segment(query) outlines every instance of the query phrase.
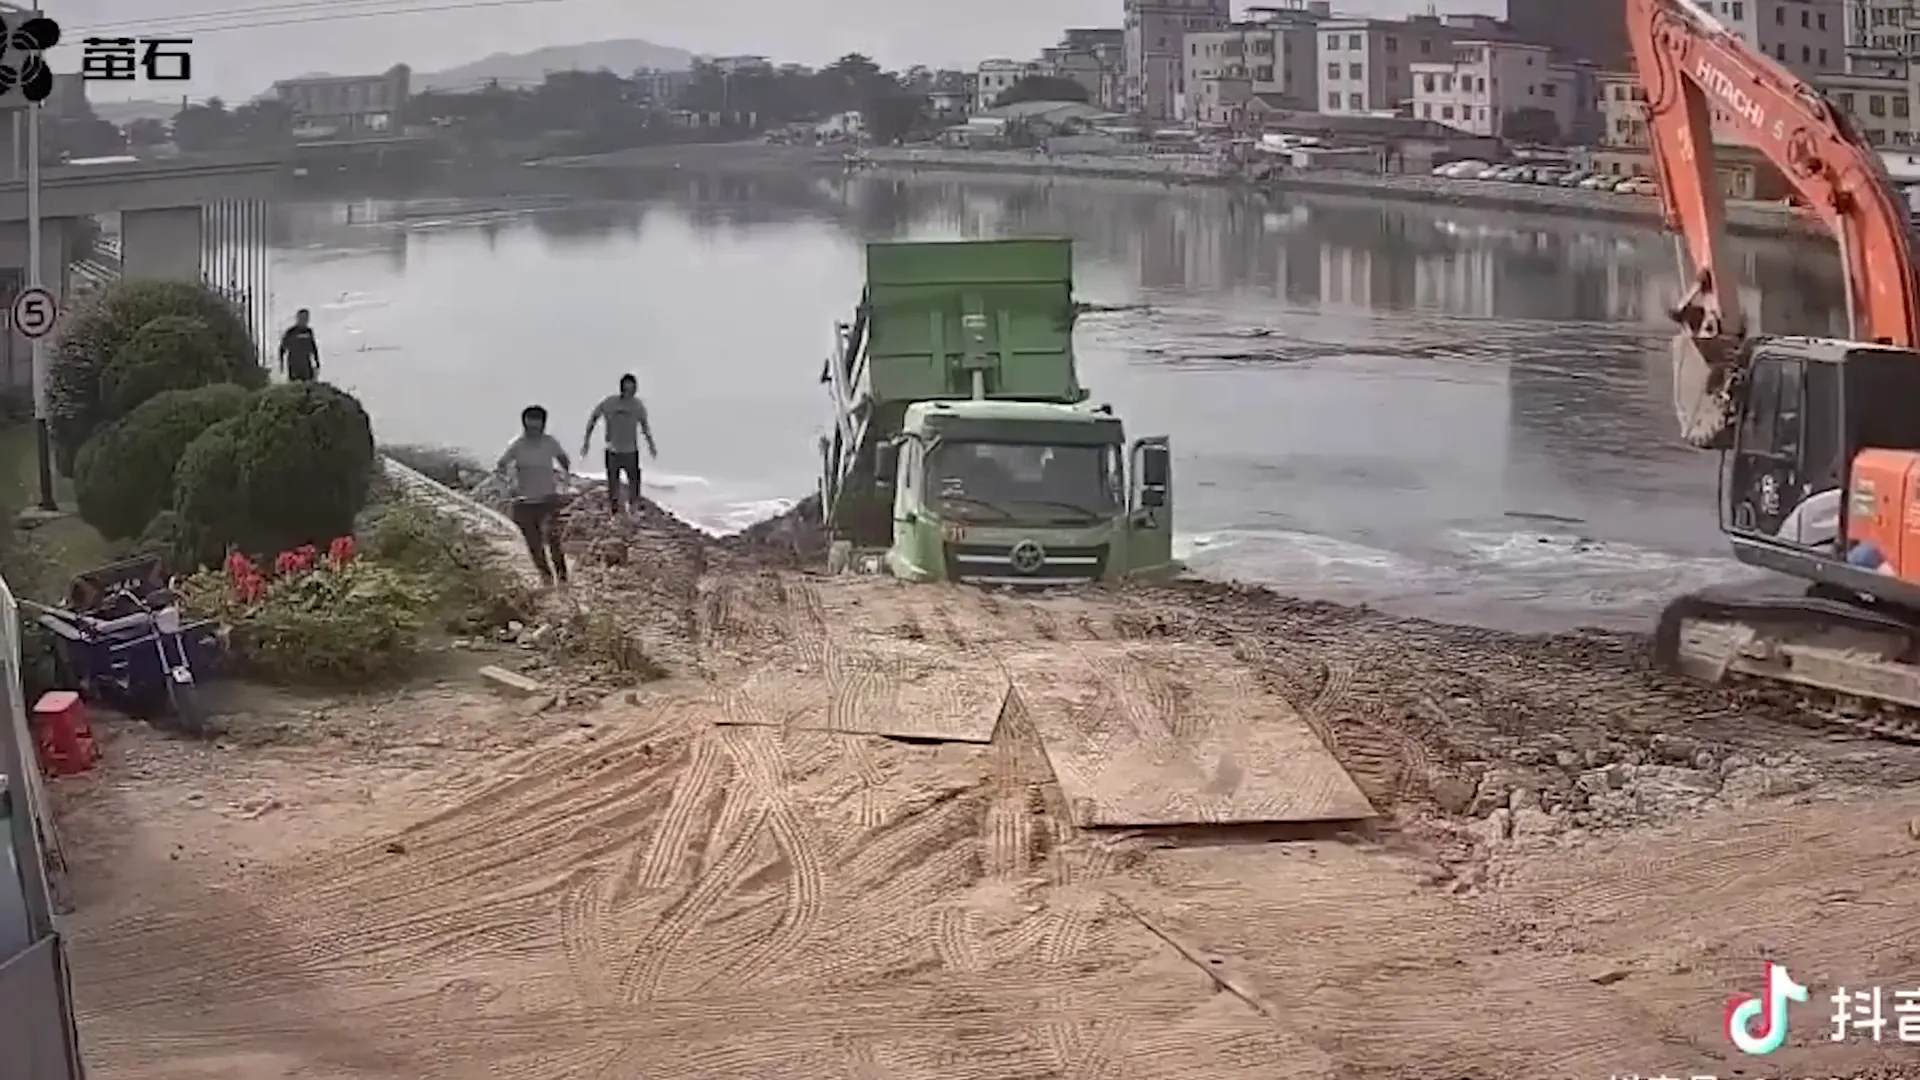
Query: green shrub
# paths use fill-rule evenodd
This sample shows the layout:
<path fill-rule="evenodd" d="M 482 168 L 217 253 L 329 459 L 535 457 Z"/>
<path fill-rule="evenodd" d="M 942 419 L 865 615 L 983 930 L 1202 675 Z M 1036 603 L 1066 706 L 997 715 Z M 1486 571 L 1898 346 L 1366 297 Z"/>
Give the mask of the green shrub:
<path fill-rule="evenodd" d="M 535 607 L 535 597 L 519 578 L 503 566 L 485 544 L 449 517 L 417 502 L 402 498 L 369 508 L 355 531 L 363 552 L 376 561 L 417 573 L 430 588 L 444 629 L 454 633 L 476 634 L 531 620 Z"/>
<path fill-rule="evenodd" d="M 419 614 L 431 600 L 416 576 L 361 558 L 336 560 L 315 554 L 310 565 L 265 576 L 249 565 L 237 575 L 231 567 L 197 573 L 181 586 L 184 605 L 195 614 L 219 619 L 228 629 L 234 657 L 251 673 L 278 682 L 353 686 L 404 672 L 414 659 L 419 645 Z"/>
<path fill-rule="evenodd" d="M 203 564 L 194 548 L 191 535 L 175 512 L 167 508 L 156 515 L 133 543 L 131 555 L 158 555 L 169 572 L 189 572 L 197 569 Z"/>
<path fill-rule="evenodd" d="M 218 353 L 219 343 L 204 321 L 192 317 L 168 316 L 148 321 L 110 360 L 101 378 L 99 419 L 104 425 L 125 416 L 143 403 L 163 391 L 193 389 L 227 381 L 229 364 Z"/>
<path fill-rule="evenodd" d="M 370 420 L 360 403 L 348 393 L 323 383 L 279 384 L 258 393 L 238 416 L 212 426 L 189 446 L 175 473 L 174 506 L 199 558 L 215 558 L 229 548 L 253 554 L 277 552 L 350 534 L 355 518 L 366 503 L 376 460 Z"/>
<path fill-rule="evenodd" d="M 107 540 L 124 540 L 141 536 L 173 500 L 175 470 L 190 444 L 218 422 L 240 415 L 255 393 L 227 382 L 193 389 L 169 389 L 147 399 L 122 418 L 101 428 L 82 448 L 74 464 L 73 472 L 79 515 Z"/>
<path fill-rule="evenodd" d="M 250 388 L 260 388 L 268 382 L 266 370 L 259 364 L 257 347 L 242 311 L 218 293 L 201 283 L 152 280 L 124 280 L 101 291 L 73 311 L 55 347 L 49 370 L 48 399 L 56 462 L 62 473 L 71 476 L 76 454 L 103 423 L 103 380 L 110 364 L 147 324 L 163 317 L 187 317 L 205 324 L 227 376 L 222 380 Z"/>

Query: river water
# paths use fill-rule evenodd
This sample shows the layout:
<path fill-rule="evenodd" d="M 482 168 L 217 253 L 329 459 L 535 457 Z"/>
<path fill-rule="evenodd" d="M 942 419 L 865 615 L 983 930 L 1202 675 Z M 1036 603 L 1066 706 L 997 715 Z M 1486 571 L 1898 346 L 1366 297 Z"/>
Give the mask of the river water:
<path fill-rule="evenodd" d="M 830 418 L 818 375 L 836 320 L 848 318 L 859 291 L 864 239 L 1063 235 L 1076 238 L 1080 298 L 1113 308 L 1084 316 L 1078 335 L 1086 383 L 1123 413 L 1131 433 L 1173 437 L 1181 546 L 1199 572 L 1271 583 L 1291 593 L 1528 630 L 1587 625 L 1642 626 L 1668 595 L 1739 576 L 1714 526 L 1715 459 L 1679 445 L 1666 409 L 1664 307 L 1678 293 L 1670 241 L 1632 226 L 1322 198 L 1272 200 L 1218 191 L 1026 178 L 720 177 L 671 174 L 624 198 L 457 202 L 356 200 L 284 207 L 273 280 L 277 315 L 313 308 L 328 377 L 363 397 L 384 441 L 446 444 L 491 459 L 512 435 L 524 404 L 545 403 L 563 440 L 576 442 L 590 406 L 632 371 L 652 409 L 662 454 L 646 475 L 651 496 L 710 530 L 737 529 L 813 489 L 816 438 Z M 1838 332 L 1840 282 L 1832 255 L 1783 239 L 1741 249 L 1749 309 L 1768 332 Z"/>

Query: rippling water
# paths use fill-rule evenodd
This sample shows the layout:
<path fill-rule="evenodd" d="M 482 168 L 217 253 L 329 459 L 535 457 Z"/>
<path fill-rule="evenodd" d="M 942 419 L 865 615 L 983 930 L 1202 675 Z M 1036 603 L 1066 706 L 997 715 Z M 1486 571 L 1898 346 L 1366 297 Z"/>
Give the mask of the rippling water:
<path fill-rule="evenodd" d="M 749 179 L 674 175 L 631 192 L 554 207 L 555 199 L 312 204 L 285 210 L 275 284 L 278 308 L 313 307 L 331 377 L 362 394 L 387 440 L 447 443 L 489 457 L 509 438 L 524 403 L 547 403 L 563 439 L 576 440 L 589 406 L 632 370 L 655 413 L 664 456 L 647 478 L 657 499 L 710 529 L 733 529 L 812 489 L 815 436 L 828 420 L 818 367 L 858 294 L 863 239 L 1038 234 L 1076 237 L 1081 297 L 1110 307 L 1081 320 L 1085 381 L 1124 412 L 1132 432 L 1173 436 L 1182 545 L 1202 572 L 1267 581 L 1298 594 L 1363 601 L 1414 613 L 1537 629 L 1589 622 L 1639 626 L 1667 595 L 1737 575 L 1713 524 L 1714 460 L 1679 445 L 1665 411 L 1663 309 L 1676 292 L 1669 243 L 1631 227 L 1316 199 L 1270 202 L 1220 192 L 1033 180 Z M 1749 309 L 1770 332 L 1833 332 L 1840 286 L 1830 253 L 1782 240 L 1741 250 Z"/>

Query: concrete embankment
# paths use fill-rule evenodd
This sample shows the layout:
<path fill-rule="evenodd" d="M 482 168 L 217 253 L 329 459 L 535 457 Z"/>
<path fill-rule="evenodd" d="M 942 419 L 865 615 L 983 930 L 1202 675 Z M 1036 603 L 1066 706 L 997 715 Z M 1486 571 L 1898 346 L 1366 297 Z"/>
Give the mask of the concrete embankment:
<path fill-rule="evenodd" d="M 1432 205 L 1497 209 L 1655 224 L 1660 218 L 1655 200 L 1642 196 L 1487 181 L 1455 180 L 1423 175 L 1378 175 L 1350 172 L 1287 173 L 1258 185 L 1270 190 L 1370 199 L 1387 199 Z M 1255 185 L 1238 169 L 1204 158 L 1095 155 L 1047 155 L 1040 152 L 875 148 L 866 155 L 876 166 L 917 170 L 1036 174 L 1148 181 L 1167 184 Z M 1736 202 L 1728 207 L 1728 230 L 1749 235 L 1773 236 L 1820 233 L 1819 226 L 1773 203 Z"/>

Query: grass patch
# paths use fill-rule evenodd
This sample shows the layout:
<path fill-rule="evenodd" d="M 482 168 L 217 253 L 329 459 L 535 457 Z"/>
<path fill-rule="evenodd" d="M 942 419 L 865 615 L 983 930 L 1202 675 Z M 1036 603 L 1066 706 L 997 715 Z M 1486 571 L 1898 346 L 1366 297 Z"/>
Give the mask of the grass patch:
<path fill-rule="evenodd" d="M 501 564 L 495 552 L 456 521 L 401 493 L 385 478 L 377 480 L 371 501 L 355 526 L 363 554 L 382 564 L 420 576 L 432 593 L 431 619 L 446 633 L 471 636 L 490 633 L 514 622 L 529 622 L 536 609 L 536 596 L 511 570 Z"/>
<path fill-rule="evenodd" d="M 24 527 L 18 522 L 21 512 L 37 503 L 39 493 L 35 432 L 30 422 L 0 428 L 0 514 L 5 514 L 4 533 L 0 537 L 0 573 L 17 596 L 49 603 L 63 601 L 72 577 L 126 557 L 126 546 L 111 544 L 70 511 L 75 504 L 71 483 L 56 476 L 55 501 L 69 513 Z"/>

